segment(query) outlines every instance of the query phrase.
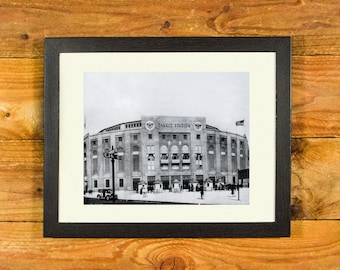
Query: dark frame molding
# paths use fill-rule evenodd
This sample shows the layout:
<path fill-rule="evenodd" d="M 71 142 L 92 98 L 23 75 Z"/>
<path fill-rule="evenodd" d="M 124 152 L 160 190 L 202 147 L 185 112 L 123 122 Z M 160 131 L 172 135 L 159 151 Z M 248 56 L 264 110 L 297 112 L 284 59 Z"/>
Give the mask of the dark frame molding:
<path fill-rule="evenodd" d="M 291 41 L 290 37 L 186 37 L 169 37 L 129 38 L 45 38 L 44 120 L 44 237 L 145 237 L 151 238 L 172 237 L 281 237 L 290 236 L 290 187 L 291 165 L 290 154 L 291 118 Z M 59 195 L 58 191 L 59 151 L 59 54 L 67 52 L 114 52 L 120 52 L 276 52 L 276 187 L 275 210 L 275 222 L 261 223 L 58 223 L 58 215 Z"/>

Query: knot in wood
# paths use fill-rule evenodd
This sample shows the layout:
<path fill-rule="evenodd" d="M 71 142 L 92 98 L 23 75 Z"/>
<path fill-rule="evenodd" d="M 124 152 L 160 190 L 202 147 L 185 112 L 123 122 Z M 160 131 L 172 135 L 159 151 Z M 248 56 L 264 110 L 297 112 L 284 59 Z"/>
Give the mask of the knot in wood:
<path fill-rule="evenodd" d="M 160 270 L 184 270 L 185 268 L 185 262 L 182 258 L 178 257 L 170 257 L 172 258 L 168 258 L 161 262 L 159 269 Z"/>
<path fill-rule="evenodd" d="M 162 29 L 166 29 L 170 27 L 171 23 L 169 21 L 165 21 L 163 25 L 162 24 Z"/>
<path fill-rule="evenodd" d="M 227 12 L 230 10 L 230 6 L 226 5 L 228 6 L 224 6 L 222 12 L 222 13 L 226 13 Z"/>
<path fill-rule="evenodd" d="M 21 37 L 24 41 L 25 40 L 29 39 L 29 35 L 27 34 L 22 34 Z"/>

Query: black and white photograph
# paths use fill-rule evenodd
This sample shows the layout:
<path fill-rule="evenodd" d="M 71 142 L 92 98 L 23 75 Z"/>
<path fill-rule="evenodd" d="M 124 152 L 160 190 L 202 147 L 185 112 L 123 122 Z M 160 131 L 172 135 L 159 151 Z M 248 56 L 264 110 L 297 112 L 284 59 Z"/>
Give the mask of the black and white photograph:
<path fill-rule="evenodd" d="M 284 236 L 289 235 L 290 127 L 290 38 L 52 38 L 45 41 L 45 97 L 44 222 L 44 235 L 52 237 L 204 237 Z"/>
<path fill-rule="evenodd" d="M 186 204 L 209 205 L 249 205 L 249 191 L 251 184 L 249 177 L 249 72 L 86 72 L 84 76 L 84 204 Z"/>

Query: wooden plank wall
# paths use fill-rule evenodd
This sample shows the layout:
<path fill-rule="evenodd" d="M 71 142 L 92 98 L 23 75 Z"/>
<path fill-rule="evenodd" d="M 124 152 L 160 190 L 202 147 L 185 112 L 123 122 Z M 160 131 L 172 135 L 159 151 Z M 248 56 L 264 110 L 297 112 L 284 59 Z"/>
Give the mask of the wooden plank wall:
<path fill-rule="evenodd" d="M 340 269 L 340 97 L 340 2 L 336 0 L 236 0 L 143 0 L 72 0 L 68 1 L 28 0 L 0 0 L 0 269 L 226 269 Z M 100 36 L 283 36 L 293 36 L 292 79 L 292 237 L 283 239 L 46 239 L 42 237 L 43 207 L 43 37 Z"/>

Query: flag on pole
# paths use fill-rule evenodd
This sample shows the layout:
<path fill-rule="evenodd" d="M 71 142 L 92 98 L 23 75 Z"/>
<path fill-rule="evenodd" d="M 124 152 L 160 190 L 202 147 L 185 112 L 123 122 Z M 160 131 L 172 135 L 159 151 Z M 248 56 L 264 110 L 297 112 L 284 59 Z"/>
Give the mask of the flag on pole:
<path fill-rule="evenodd" d="M 244 120 L 239 120 L 241 121 L 237 121 L 236 124 L 235 122 L 236 126 L 244 126 Z"/>

